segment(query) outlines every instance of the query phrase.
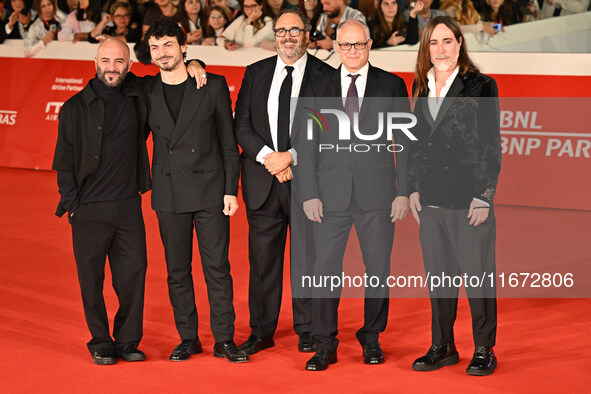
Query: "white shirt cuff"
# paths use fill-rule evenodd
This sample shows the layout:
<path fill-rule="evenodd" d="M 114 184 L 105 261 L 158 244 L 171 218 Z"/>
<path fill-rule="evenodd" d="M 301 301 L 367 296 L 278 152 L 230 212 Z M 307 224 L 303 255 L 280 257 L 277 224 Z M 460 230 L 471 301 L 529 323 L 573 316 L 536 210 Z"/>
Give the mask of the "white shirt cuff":
<path fill-rule="evenodd" d="M 490 204 L 487 202 L 477 198 L 473 198 L 473 200 L 480 202 L 484 204 L 489 207 L 490 207 Z"/>
<path fill-rule="evenodd" d="M 297 152 L 294 148 L 292 148 L 288 150 L 291 155 L 292 159 L 292 164 L 293 166 L 297 166 Z"/>
<path fill-rule="evenodd" d="M 259 152 L 256 157 L 256 161 L 264 165 L 264 157 L 268 154 L 274 152 L 273 150 L 266 145 L 259 151 Z"/>

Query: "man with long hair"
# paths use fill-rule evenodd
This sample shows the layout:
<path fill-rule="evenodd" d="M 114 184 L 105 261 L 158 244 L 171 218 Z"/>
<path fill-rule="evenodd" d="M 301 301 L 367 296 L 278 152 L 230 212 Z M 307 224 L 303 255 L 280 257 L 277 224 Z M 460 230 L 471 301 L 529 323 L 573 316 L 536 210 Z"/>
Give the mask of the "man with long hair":
<path fill-rule="evenodd" d="M 448 16 L 439 16 L 430 20 L 424 30 L 418 54 L 413 92 L 414 111 L 418 122 L 415 129 L 418 140 L 411 148 L 408 170 L 411 211 L 420 226 L 420 238 L 426 274 L 431 276 L 481 276 L 495 273 L 495 250 L 496 228 L 493 204 L 501 163 L 501 147 L 497 85 L 493 78 L 481 74 L 467 54 L 466 44 L 458 24 Z M 419 358 L 411 365 L 415 371 L 431 371 L 460 362 L 454 343 L 453 327 L 457 308 L 458 287 L 430 289 L 432 312 L 432 345 L 425 356 Z M 471 287 L 464 282 L 471 309 L 475 352 L 466 372 L 471 375 L 491 375 L 497 364 L 494 350 L 497 323 L 496 296 L 493 286 Z"/>

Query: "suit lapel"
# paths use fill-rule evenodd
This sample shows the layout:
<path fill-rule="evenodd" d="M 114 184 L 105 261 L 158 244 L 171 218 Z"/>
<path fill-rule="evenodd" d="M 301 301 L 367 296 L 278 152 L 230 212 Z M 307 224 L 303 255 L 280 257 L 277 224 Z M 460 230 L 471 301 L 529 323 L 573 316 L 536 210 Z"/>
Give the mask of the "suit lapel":
<path fill-rule="evenodd" d="M 369 109 L 372 105 L 373 98 L 376 97 L 379 85 L 377 79 L 377 75 L 373 67 L 370 63 L 369 66 L 365 91 L 363 95 L 362 103 L 359 116 L 360 124 L 365 124 L 361 121 L 367 114 Z"/>
<path fill-rule="evenodd" d="M 269 119 L 268 108 L 268 99 L 273 79 L 278 56 L 275 56 L 273 61 L 269 62 L 268 69 L 260 73 L 261 78 L 255 81 L 255 87 L 252 99 L 260 103 L 262 119 Z M 268 121 L 261 122 L 264 128 L 261 131 L 261 136 L 269 147 L 274 147 L 271 132 L 270 125 Z M 250 115 L 258 116 L 257 112 Z M 260 85 L 260 90 L 255 88 Z"/>
<path fill-rule="evenodd" d="M 149 93 L 150 98 L 149 102 L 151 103 L 153 112 L 158 118 L 157 124 L 159 124 L 159 130 L 152 130 L 157 133 L 159 137 L 164 138 L 169 144 L 175 127 L 175 123 L 169 111 L 166 103 L 164 97 L 162 82 L 160 74 L 158 74 L 158 78 L 156 81 L 154 89 Z"/>
<path fill-rule="evenodd" d="M 464 87 L 464 85 L 459 74 L 458 74 L 454 80 L 449 90 L 446 95 L 440 108 L 434 123 L 429 137 L 431 137 L 445 115 L 448 110 Z"/>
<path fill-rule="evenodd" d="M 186 84 L 180 111 L 179 116 L 173 131 L 170 146 L 172 147 L 179 141 L 182 136 L 189 128 L 192 119 L 199 110 L 199 107 L 207 89 L 207 85 L 206 85 L 200 89 L 196 89 L 196 81 L 190 77 L 184 82 Z"/>

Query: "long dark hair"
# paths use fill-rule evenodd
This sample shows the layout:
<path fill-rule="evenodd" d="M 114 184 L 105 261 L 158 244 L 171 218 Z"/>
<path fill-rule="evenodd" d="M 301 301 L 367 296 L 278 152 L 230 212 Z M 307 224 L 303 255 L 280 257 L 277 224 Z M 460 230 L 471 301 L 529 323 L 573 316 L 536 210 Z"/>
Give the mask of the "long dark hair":
<path fill-rule="evenodd" d="M 458 23 L 448 16 L 436 16 L 427 23 L 422 33 L 417 59 L 415 73 L 415 88 L 413 92 L 413 97 L 416 98 L 423 95 L 427 92 L 427 74 L 432 67 L 430 52 L 430 39 L 435 28 L 438 24 L 443 24 L 451 30 L 456 40 L 461 43 L 459 51 L 459 55 L 457 63 L 459 67 L 459 74 L 464 75 L 468 72 L 479 72 L 478 68 L 471 60 L 467 52 L 467 48 L 466 43 Z"/>
<path fill-rule="evenodd" d="M 211 14 L 214 10 L 219 12 L 226 20 L 223 27 L 225 29 L 231 21 L 231 12 L 228 8 L 220 6 L 211 6 L 208 10 L 204 17 L 202 26 L 204 30 L 204 38 L 212 37 L 216 37 L 216 33 L 213 28 L 209 24 L 209 18 Z"/>
<path fill-rule="evenodd" d="M 97 24 L 101 21 L 102 17 L 102 9 L 101 0 L 89 0 L 89 5 L 87 9 L 81 9 L 79 4 L 76 10 L 76 20 L 81 21 L 88 20 Z"/>
<path fill-rule="evenodd" d="M 379 0 L 378 6 L 376 10 L 376 16 L 375 23 L 372 24 L 371 36 L 373 37 L 377 44 L 384 44 L 395 31 L 398 31 L 400 34 L 406 31 L 406 25 L 400 7 L 396 1 L 397 7 L 397 11 L 391 26 L 386 20 L 382 8 L 382 4 L 384 0 Z"/>
<path fill-rule="evenodd" d="M 263 12 L 260 18 L 253 22 L 253 32 L 254 34 L 264 27 L 266 23 L 265 23 L 264 19 L 266 15 L 265 14 L 263 9 Z M 241 0 L 242 13 L 243 13 L 245 18 L 246 20 L 246 15 L 244 7 L 244 0 Z M 254 0 L 258 5 L 263 6 L 263 0 Z"/>
<path fill-rule="evenodd" d="M 190 25 L 189 20 L 190 20 L 185 8 L 185 4 L 187 0 L 180 0 L 178 7 L 178 14 L 179 20 L 182 26 L 186 33 L 190 33 Z M 199 0 L 198 1 L 200 5 L 200 10 L 198 14 L 198 23 L 197 27 L 203 26 L 203 13 L 204 15 L 203 8 Z"/>

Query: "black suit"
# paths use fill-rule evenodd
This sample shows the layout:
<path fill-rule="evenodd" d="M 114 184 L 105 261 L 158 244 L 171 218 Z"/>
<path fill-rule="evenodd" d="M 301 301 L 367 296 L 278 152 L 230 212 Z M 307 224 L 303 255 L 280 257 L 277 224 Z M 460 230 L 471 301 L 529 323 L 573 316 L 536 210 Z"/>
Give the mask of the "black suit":
<path fill-rule="evenodd" d="M 250 325 L 254 335 L 264 338 L 272 337 L 276 328 L 281 304 L 285 245 L 288 225 L 291 233 L 291 274 L 292 282 L 296 281 L 313 264 L 313 244 L 310 231 L 298 201 L 292 206 L 292 188 L 298 187 L 290 181 L 280 184 L 275 176 L 271 175 L 263 165 L 256 161 L 256 156 L 264 146 L 274 148 L 269 122 L 267 103 L 278 58 L 274 56 L 250 65 L 246 69 L 236 105 L 235 122 L 235 130 L 236 140 L 242 149 L 241 160 L 242 186 L 249 224 L 249 252 L 250 270 L 249 293 Z M 310 330 L 311 312 L 311 298 L 303 296 L 292 286 L 294 328 L 297 334 Z M 312 55 L 308 55 L 300 92 L 304 92 L 315 78 L 334 69 Z"/>
<path fill-rule="evenodd" d="M 389 274 L 391 252 L 394 234 L 394 226 L 389 217 L 393 200 L 398 196 L 408 196 L 406 177 L 407 150 L 409 139 L 399 131 L 394 133 L 394 143 L 402 145 L 402 151 L 395 154 L 386 149 L 374 150 L 370 153 L 361 153 L 344 149 L 319 152 L 320 146 L 337 145 L 345 147 L 354 144 L 377 144 L 392 145 L 385 132 L 377 140 L 365 141 L 352 134 L 351 140 L 338 140 L 339 126 L 334 115 L 324 115 L 327 125 L 326 130 L 319 131 L 315 128 L 311 140 L 300 128 L 298 141 L 299 157 L 298 172 L 301 176 L 301 201 L 318 198 L 322 201 L 324 216 L 321 223 L 314 223 L 313 231 L 316 244 L 322 244 L 323 248 L 317 248 L 314 277 L 341 276 L 344 252 L 352 225 L 356 226 L 367 276 L 378 276 L 383 284 Z M 370 65 L 359 118 L 363 134 L 377 131 L 378 112 L 409 112 L 409 104 L 405 84 L 401 78 Z M 340 289 L 334 292 L 324 289 L 314 296 L 313 306 L 312 330 L 319 350 L 337 351 L 337 313 L 340 296 Z M 365 324 L 357 333 L 357 337 L 362 345 L 377 341 L 379 334 L 386 328 L 388 313 L 388 291 L 386 287 L 365 289 Z M 314 82 L 310 93 L 315 99 L 316 109 L 330 107 L 344 111 L 341 89 L 341 70 L 339 69 Z"/>
<path fill-rule="evenodd" d="M 445 274 L 451 276 L 465 274 L 478 277 L 495 273 L 495 250 L 496 228 L 493 204 L 501 163 L 500 123 L 497 86 L 494 79 L 479 73 L 468 72 L 455 78 L 435 118 L 430 113 L 427 98 L 418 98 L 414 110 L 418 123 L 415 129 L 418 141 L 412 145 L 408 171 L 410 193 L 419 192 L 422 209 L 420 213 L 420 237 L 425 269 L 431 276 Z M 496 337 L 496 301 L 494 288 L 487 287 L 486 283 L 480 288 L 466 286 L 472 314 L 474 343 L 478 346 L 494 346 Z M 453 286 L 431 290 L 432 316 L 432 343 L 438 345 L 454 341 L 453 327 L 456 315 L 458 288 Z M 487 202 L 490 206 L 488 218 L 478 226 L 470 226 L 467 217 L 469 207 L 474 198 Z"/>
<path fill-rule="evenodd" d="M 233 339 L 235 314 L 232 302 L 233 292 L 228 256 L 229 234 L 229 219 L 222 212 L 224 195 L 237 195 L 239 171 L 238 153 L 233 133 L 233 124 L 229 91 L 224 77 L 208 73 L 208 85 L 198 90 L 194 88 L 195 82 L 193 78 L 187 79 L 179 117 L 176 122 L 171 116 L 164 98 L 162 82 L 159 75 L 142 79 L 142 85 L 149 104 L 148 122 L 153 134 L 154 148 L 152 172 L 153 176 L 152 209 L 156 210 L 167 262 L 169 294 L 174 313 L 176 326 L 182 340 L 197 340 L 197 316 L 191 271 L 193 226 L 195 226 L 208 294 L 211 316 L 211 326 L 216 342 L 223 342 Z"/>

